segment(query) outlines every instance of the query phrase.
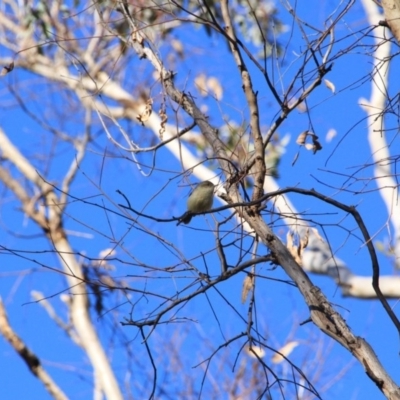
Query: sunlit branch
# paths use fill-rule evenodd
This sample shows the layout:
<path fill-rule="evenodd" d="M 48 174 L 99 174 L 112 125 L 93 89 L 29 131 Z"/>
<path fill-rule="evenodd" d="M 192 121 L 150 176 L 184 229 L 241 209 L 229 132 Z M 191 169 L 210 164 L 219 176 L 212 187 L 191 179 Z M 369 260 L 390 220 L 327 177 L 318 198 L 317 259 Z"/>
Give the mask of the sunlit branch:
<path fill-rule="evenodd" d="M 25 362 L 31 373 L 37 377 L 43 384 L 46 389 L 53 398 L 57 400 L 67 400 L 68 398 L 59 386 L 54 381 L 46 371 L 42 365 L 40 360 L 27 346 L 22 339 L 18 336 L 10 325 L 7 316 L 2 300 L 0 298 L 0 332 Z"/>

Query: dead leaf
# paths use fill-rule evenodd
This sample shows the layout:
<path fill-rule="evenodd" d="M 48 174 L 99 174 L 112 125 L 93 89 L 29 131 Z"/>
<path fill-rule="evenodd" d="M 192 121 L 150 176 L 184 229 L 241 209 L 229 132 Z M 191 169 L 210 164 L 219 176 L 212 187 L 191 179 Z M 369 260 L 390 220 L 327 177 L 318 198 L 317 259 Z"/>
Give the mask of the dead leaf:
<path fill-rule="evenodd" d="M 244 280 L 243 283 L 243 284 L 241 299 L 243 305 L 246 301 L 249 293 L 253 288 L 254 286 L 254 275 L 250 273 L 249 273 Z"/>
<path fill-rule="evenodd" d="M 298 250 L 297 246 L 294 244 L 294 240 L 293 239 L 294 235 L 293 233 L 289 231 L 287 234 L 287 244 L 286 246 L 290 253 L 293 257 L 296 262 L 300 265 L 301 265 L 301 258 L 299 257 Z"/>
<path fill-rule="evenodd" d="M 322 149 L 322 146 L 319 141 L 317 135 L 310 131 L 303 131 L 298 137 L 296 141 L 296 143 L 300 145 L 305 147 L 308 150 L 312 150 L 314 154 L 318 151 Z M 313 143 L 308 143 L 306 142 L 308 137 L 310 137 L 312 142 Z"/>
<path fill-rule="evenodd" d="M 307 137 L 308 135 L 308 131 L 303 131 L 302 134 L 301 132 L 297 138 L 296 143 L 300 145 L 304 145 L 306 142 Z"/>
<path fill-rule="evenodd" d="M 251 346 L 246 346 L 245 348 L 245 352 L 246 350 L 247 354 L 254 358 L 262 358 L 264 357 L 266 353 L 264 349 L 262 347 L 253 345 Z"/>
<path fill-rule="evenodd" d="M 202 73 L 195 78 L 195 85 L 203 97 L 207 96 L 207 88 L 206 75 L 203 73 Z"/>
<path fill-rule="evenodd" d="M 317 136 L 313 136 L 312 141 L 313 139 L 313 152 L 314 154 L 318 151 L 322 149 L 322 146 L 318 140 L 318 137 Z"/>
<path fill-rule="evenodd" d="M 117 287 L 118 286 L 114 280 L 113 279 L 113 278 L 107 275 L 101 275 L 99 279 L 101 283 L 107 286 L 109 290 L 110 289 L 113 289 Z"/>
<path fill-rule="evenodd" d="M 306 248 L 308 246 L 309 238 L 309 229 L 307 228 L 303 236 L 300 241 L 300 246 L 301 252 L 300 257 L 302 254 L 302 250 Z"/>
<path fill-rule="evenodd" d="M 299 343 L 295 341 L 290 341 L 292 342 L 289 342 L 277 351 L 281 354 L 276 353 L 272 358 L 272 362 L 276 364 L 280 363 L 285 360 L 285 357 L 288 357 L 293 350 L 293 349 L 299 345 Z"/>
<path fill-rule="evenodd" d="M 208 79 L 204 73 L 198 75 L 195 79 L 195 84 L 200 93 L 203 97 L 207 96 L 212 92 L 214 96 L 217 100 L 221 100 L 223 96 L 223 90 L 222 86 L 217 78 L 213 77 L 209 77 Z"/>
<path fill-rule="evenodd" d="M 100 250 L 99 257 L 100 259 L 104 259 L 105 258 L 114 256 L 116 253 L 116 252 L 115 248 L 107 248 L 101 251 Z"/>
<path fill-rule="evenodd" d="M 152 113 L 152 106 L 153 102 L 152 99 L 148 99 L 146 103 L 146 105 L 145 109 L 143 113 L 138 115 L 136 118 L 144 125 L 144 121 L 145 123 L 149 118 Z"/>
<path fill-rule="evenodd" d="M 310 143 L 307 143 L 303 146 L 308 150 L 312 150 L 314 149 L 314 145 Z"/>
<path fill-rule="evenodd" d="M 180 58 L 184 58 L 184 50 L 183 45 L 181 41 L 176 39 L 172 39 L 170 43 L 171 43 L 172 48 L 177 52 L 177 54 Z"/>
<path fill-rule="evenodd" d="M 308 246 L 309 236 L 309 232 L 308 227 L 304 234 L 304 235 L 300 238 L 298 246 L 294 242 L 294 233 L 289 231 L 287 234 L 287 242 L 286 246 L 289 251 L 297 263 L 301 266 L 302 264 L 302 256 L 304 249 Z"/>
<path fill-rule="evenodd" d="M 218 79 L 214 77 L 210 77 L 207 81 L 207 87 L 213 92 L 215 97 L 217 100 L 221 100 L 223 96 L 223 90 L 219 80 Z"/>
<path fill-rule="evenodd" d="M 326 87 L 332 91 L 332 93 L 335 93 L 335 85 L 330 81 L 326 79 L 324 79 L 324 84 L 325 82 Z"/>
<path fill-rule="evenodd" d="M 159 132 L 161 142 L 163 139 L 163 135 L 165 131 L 165 127 L 167 120 L 168 122 L 168 117 L 164 110 L 160 110 L 159 114 L 161 119 L 161 126 Z"/>

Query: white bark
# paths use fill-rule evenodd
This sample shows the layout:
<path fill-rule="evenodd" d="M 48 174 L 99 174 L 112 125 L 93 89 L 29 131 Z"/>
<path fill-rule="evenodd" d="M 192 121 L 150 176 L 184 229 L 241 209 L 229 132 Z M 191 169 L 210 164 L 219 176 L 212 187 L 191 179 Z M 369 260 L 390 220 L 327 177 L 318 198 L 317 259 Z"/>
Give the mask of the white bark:
<path fill-rule="evenodd" d="M 17 195 L 23 206 L 25 213 L 37 223 L 46 233 L 55 249 L 70 287 L 70 291 L 73 297 L 70 306 L 70 313 L 82 347 L 88 355 L 97 376 L 101 378 L 102 386 L 104 393 L 108 399 L 122 400 L 122 395 L 106 354 L 101 344 L 93 325 L 89 314 L 87 292 L 81 267 L 74 256 L 74 252 L 69 243 L 61 223 L 63 215 L 59 213 L 64 209 L 59 206 L 59 201 L 51 185 L 45 182 L 38 174 L 35 169 L 13 144 L 0 128 L 0 148 L 3 158 L 14 164 L 24 178 L 34 185 L 40 194 L 38 198 L 43 197 L 46 201 L 46 209 L 38 209 L 36 204 L 28 195 L 22 186 L 8 174 L 6 170 L 0 168 L 0 175 L 4 183 Z"/>
<path fill-rule="evenodd" d="M 400 213 L 399 190 L 397 181 L 392 176 L 389 148 L 386 138 L 385 129 L 385 109 L 388 89 L 389 69 L 391 44 L 385 37 L 385 27 L 377 27 L 374 31 L 374 38 L 376 46 L 376 50 L 373 57 L 374 62 L 372 74 L 373 78 L 371 85 L 371 95 L 369 100 L 360 99 L 360 104 L 368 116 L 368 140 L 375 167 L 374 173 L 379 191 L 385 204 L 389 220 L 393 230 L 391 233 L 391 242 L 395 257 L 396 268 L 400 268 Z M 370 25 L 377 25 L 383 18 L 383 14 L 379 13 L 378 6 L 373 2 L 369 0 L 362 0 Z"/>
<path fill-rule="evenodd" d="M 56 400 L 67 400 L 68 398 L 59 386 L 54 381 L 42 365 L 39 358 L 30 350 L 24 342 L 13 329 L 9 323 L 7 315 L 1 297 L 0 300 L 0 332 L 26 363 L 31 372 L 41 381 L 48 392 Z M 4 362 L 3 367 L 3 375 L 6 371 L 6 365 Z"/>

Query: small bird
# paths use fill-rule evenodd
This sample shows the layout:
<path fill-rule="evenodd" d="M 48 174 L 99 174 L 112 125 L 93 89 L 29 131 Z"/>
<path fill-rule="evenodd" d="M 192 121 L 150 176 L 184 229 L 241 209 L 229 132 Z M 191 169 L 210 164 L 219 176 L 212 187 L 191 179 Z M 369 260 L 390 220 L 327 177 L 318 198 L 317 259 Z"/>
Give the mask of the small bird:
<path fill-rule="evenodd" d="M 187 202 L 187 211 L 183 216 L 178 223 L 178 226 L 182 221 L 184 224 L 188 224 L 191 221 L 192 213 L 199 213 L 207 211 L 211 209 L 213 204 L 213 200 L 214 190 L 215 185 L 209 181 L 204 181 L 199 184 L 196 187 L 190 195 Z"/>

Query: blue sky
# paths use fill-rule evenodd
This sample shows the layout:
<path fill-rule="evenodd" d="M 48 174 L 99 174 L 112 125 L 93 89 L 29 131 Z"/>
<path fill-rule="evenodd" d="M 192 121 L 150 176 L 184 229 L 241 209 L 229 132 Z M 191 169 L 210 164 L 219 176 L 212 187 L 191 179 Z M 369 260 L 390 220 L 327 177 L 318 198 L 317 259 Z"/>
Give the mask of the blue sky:
<path fill-rule="evenodd" d="M 92 397 L 92 370 L 85 356 L 48 317 L 40 305 L 31 302 L 31 290 L 42 291 L 63 318 L 66 310 L 59 294 L 69 291 L 63 277 L 46 267 L 59 269 L 59 262 L 32 222 L 26 219 L 8 192 L 2 199 L 0 244 L 9 250 L 0 253 L 3 267 L 0 291 L 12 326 L 38 356 L 56 381 L 71 399 Z M 325 170 L 346 173 L 370 161 L 365 114 L 358 104 L 360 96 L 368 98 L 371 86 L 367 78 L 363 84 L 355 84 L 371 72 L 372 59 L 362 45 L 336 61 L 327 78 L 336 85 L 336 95 L 322 84 L 310 97 L 308 105 L 314 127 L 324 149 L 315 155 L 295 145 L 296 135 L 309 128 L 308 114 L 295 111 L 279 129 L 279 136 L 291 135 L 279 168 L 281 187 L 296 186 L 332 194 L 334 190 L 323 185 L 319 181 L 340 187 L 345 178 Z M 383 397 L 349 353 L 321 333 L 312 324 L 298 325 L 309 317 L 308 310 L 299 294 L 280 269 L 263 263 L 256 271 L 262 276 L 257 282 L 257 327 L 268 346 L 278 348 L 291 339 L 300 343 L 289 358 L 313 378 L 317 389 L 329 384 L 347 366 L 352 365 L 343 378 L 321 394 L 323 399 L 375 399 Z M 189 190 L 176 176 L 182 172 L 179 162 L 165 149 L 157 153 L 157 170 L 148 178 L 143 177 L 127 154 L 114 148 L 96 121 L 98 135 L 82 165 L 71 191 L 72 196 L 114 209 L 125 200 L 115 192 L 121 189 L 134 207 L 161 218 L 182 215 Z M 170 246 L 162 246 L 159 240 L 132 226 L 125 218 L 70 198 L 65 224 L 75 251 L 83 256 L 96 257 L 101 251 L 118 243 L 116 259 L 109 262 L 115 267 L 111 275 L 136 288 L 172 295 L 191 283 L 193 277 L 187 271 L 174 275 L 145 271 L 137 265 L 139 261 L 161 269 L 175 264 L 178 258 Z M 248 303 L 241 305 L 240 296 L 244 275 L 240 274 L 204 296 L 200 296 L 177 311 L 176 317 L 187 319 L 159 326 L 148 342 L 160 361 L 159 381 L 174 385 L 167 348 L 176 347 L 197 385 L 201 383 L 204 371 L 201 367 L 190 369 L 207 358 L 215 348 L 246 329 Z M 151 389 L 144 372 L 150 365 L 136 328 L 117 325 L 131 310 L 126 298 L 136 303 L 134 315 L 146 315 L 159 305 L 159 300 L 151 297 L 142 300 L 134 293 L 111 293 L 106 296 L 105 308 L 111 310 L 100 319 L 93 312 L 94 320 L 121 384 L 127 383 L 137 398 Z M 197 97 L 199 104 L 207 104 L 211 123 L 220 127 L 224 118 L 240 124 L 247 112 L 236 69 L 224 43 L 215 36 L 208 38 L 202 30 L 186 28 L 177 37 L 196 50 L 206 40 L 209 46 L 202 48 L 180 63 L 177 84 L 185 85 L 194 92 L 193 79 L 200 70 L 218 78 L 224 87 L 224 96 L 219 106 L 214 100 Z M 24 71 L 17 69 L 0 82 L 0 91 L 7 107 L 0 111 L 0 125 L 14 142 L 48 179 L 56 180 L 63 176 L 74 158 L 74 152 L 67 146 L 57 145 L 51 165 L 35 157 L 53 148 L 53 138 L 21 110 L 8 92 L 8 86 L 17 87 L 21 81 L 31 81 L 35 98 L 40 100 L 43 83 Z M 379 301 L 342 298 L 339 289 L 328 277 L 311 275 L 312 282 L 319 286 L 344 317 L 355 334 L 367 339 L 395 381 L 399 381 L 398 362 L 399 340 L 395 330 Z M 200 216 L 187 226 L 140 220 L 147 228 L 164 237 L 191 260 L 196 268 L 215 276 L 219 274 L 219 262 L 214 252 L 215 236 L 208 231 L 215 226 L 212 218 Z M 354 273 L 366 276 L 371 275 L 371 262 L 361 242 L 336 226 L 340 222 L 349 229 L 356 227 L 354 222 L 321 203 L 299 196 L 291 196 L 298 211 L 307 213 L 309 218 L 330 224 L 326 229 L 332 248 Z M 2 338 L 0 342 L 2 392 L 7 400 L 23 398 L 28 393 L 31 400 L 50 398 L 39 381 L 30 374 L 23 362 Z M 340 192 L 336 198 L 348 204 L 356 204 L 375 240 L 386 241 L 389 232 L 384 228 L 387 216 L 378 192 L 356 195 Z M 83 110 L 78 109 L 66 121 L 53 120 L 57 110 L 62 110 L 63 103 L 54 87 L 50 87 L 51 94 L 40 102 L 30 101 L 28 105 L 67 132 L 78 135 L 83 132 L 82 120 Z M 360 36 L 357 31 L 367 24 L 358 1 L 338 26 L 336 40 L 346 36 L 333 51 L 338 52 Z M 258 71 L 252 69 L 255 87 L 259 94 L 262 126 L 269 127 L 279 110 Z M 243 340 L 218 353 L 205 381 L 206 389 L 219 372 L 218 364 L 226 356 L 224 372 L 229 378 Z M 333 10 L 336 2 L 300 3 L 298 12 L 322 29 L 329 10 Z M 285 71 L 284 82 L 288 82 L 296 67 L 290 60 L 305 47 L 296 30 L 286 49 L 287 56 L 279 71 Z M 399 88 L 398 63 L 396 57 L 391 68 L 390 90 L 395 93 Z M 143 128 L 127 123 L 123 126 L 136 138 L 148 138 L 151 134 Z M 382 274 L 394 274 L 391 260 L 378 253 Z M 228 262 L 234 266 L 241 254 L 238 248 L 231 247 L 227 250 Z M 287 231 L 283 223 L 277 223 L 273 230 L 284 240 Z M 400 146 L 395 132 L 390 154 L 398 154 Z M 329 129 L 335 129 L 338 135 L 328 144 L 324 138 Z M 287 366 L 276 366 L 282 376 L 291 376 Z M 278 39 L 285 44 L 292 32 L 286 32 Z M 138 160 L 149 163 L 152 157 L 141 154 Z M 246 237 L 242 248 L 251 249 L 252 242 Z M 359 176 L 371 177 L 371 169 L 366 169 Z M 299 150 L 301 155 L 293 167 L 292 161 Z M 288 24 L 287 14 L 282 12 L 278 15 Z M 215 217 L 220 220 L 230 212 L 226 211 Z M 260 244 L 259 255 L 268 251 Z M 53 114 L 46 109 L 51 103 L 54 107 Z M 21 95 L 31 98 L 27 88 Z M 143 387 L 138 389 L 135 381 L 140 381 Z M 246 356 L 240 353 L 239 360 L 246 360 Z M 137 276 L 144 273 L 148 278 L 142 279 Z M 273 355 L 267 352 L 266 363 Z M 146 65 L 143 73 L 150 76 Z M 228 239 L 237 240 L 232 233 Z M 394 308 L 397 301 L 389 301 Z M 127 369 L 134 378 L 128 378 Z"/>

